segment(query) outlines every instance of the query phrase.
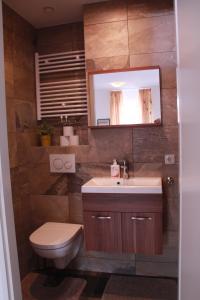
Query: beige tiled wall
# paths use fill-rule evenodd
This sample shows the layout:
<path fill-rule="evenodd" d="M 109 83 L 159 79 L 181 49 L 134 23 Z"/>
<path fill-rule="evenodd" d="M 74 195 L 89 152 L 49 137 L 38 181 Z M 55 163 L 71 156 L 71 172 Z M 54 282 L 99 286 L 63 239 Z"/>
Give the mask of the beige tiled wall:
<path fill-rule="evenodd" d="M 23 277 L 29 269 L 32 253 L 29 244 L 28 237 L 32 230 L 30 199 L 30 187 L 29 174 L 31 159 L 30 153 L 31 147 L 37 143 L 37 137 L 35 133 L 36 117 L 35 92 L 34 59 L 35 43 L 35 32 L 32 26 L 5 5 L 4 4 L 3 9 L 4 37 L 5 59 L 6 100 L 7 104 L 7 111 L 8 133 L 10 161 L 13 201 L 16 233 L 21 276 Z"/>
<path fill-rule="evenodd" d="M 68 222 L 69 220 L 69 207 L 68 196 L 50 195 L 32 195 L 30 199 L 31 207 L 32 211 L 33 227 L 35 229 L 47 222 Z"/>

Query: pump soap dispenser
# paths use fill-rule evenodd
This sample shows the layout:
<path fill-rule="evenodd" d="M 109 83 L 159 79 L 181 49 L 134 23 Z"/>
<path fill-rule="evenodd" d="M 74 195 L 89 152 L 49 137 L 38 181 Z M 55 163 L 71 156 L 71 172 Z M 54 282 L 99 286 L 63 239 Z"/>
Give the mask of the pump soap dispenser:
<path fill-rule="evenodd" d="M 113 165 L 111 165 L 111 177 L 114 178 L 120 178 L 120 168 L 119 164 L 118 164 L 116 159 L 113 160 Z"/>

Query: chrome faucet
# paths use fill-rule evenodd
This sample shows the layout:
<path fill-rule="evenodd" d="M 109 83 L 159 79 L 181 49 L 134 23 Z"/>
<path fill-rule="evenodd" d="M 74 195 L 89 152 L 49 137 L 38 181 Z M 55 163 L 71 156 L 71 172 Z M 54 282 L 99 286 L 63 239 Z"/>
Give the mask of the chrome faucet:
<path fill-rule="evenodd" d="M 126 160 L 123 160 L 123 162 L 121 166 L 122 171 L 123 169 L 122 178 L 124 179 L 128 179 L 129 175 L 128 174 L 128 168 Z"/>

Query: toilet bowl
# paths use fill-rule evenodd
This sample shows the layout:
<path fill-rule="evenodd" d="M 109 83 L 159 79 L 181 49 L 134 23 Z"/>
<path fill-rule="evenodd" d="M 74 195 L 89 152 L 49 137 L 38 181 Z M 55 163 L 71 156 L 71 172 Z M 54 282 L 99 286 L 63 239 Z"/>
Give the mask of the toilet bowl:
<path fill-rule="evenodd" d="M 49 259 L 53 260 L 56 268 L 60 269 L 64 269 L 69 263 L 72 259 L 76 257 L 81 246 L 83 239 L 83 226 L 78 224 L 48 222 L 43 225 L 31 234 L 29 238 L 31 245 L 36 253 L 40 256 Z"/>

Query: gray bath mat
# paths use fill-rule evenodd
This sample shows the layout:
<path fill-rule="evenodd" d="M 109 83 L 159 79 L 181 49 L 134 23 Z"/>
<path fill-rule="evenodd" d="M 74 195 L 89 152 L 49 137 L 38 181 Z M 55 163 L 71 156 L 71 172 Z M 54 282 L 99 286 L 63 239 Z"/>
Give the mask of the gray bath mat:
<path fill-rule="evenodd" d="M 83 279 L 78 278 L 66 277 L 58 286 L 54 287 L 45 286 L 44 284 L 46 279 L 45 275 L 41 274 L 34 273 L 30 273 L 23 279 L 22 284 L 23 300 L 78 300 L 87 282 Z"/>
<path fill-rule="evenodd" d="M 170 279 L 155 278 L 139 277 L 117 276 L 111 276 L 108 282 L 104 292 L 102 300 L 177 300 L 177 285 L 176 280 Z"/>

